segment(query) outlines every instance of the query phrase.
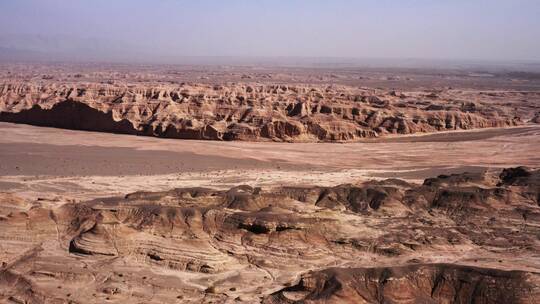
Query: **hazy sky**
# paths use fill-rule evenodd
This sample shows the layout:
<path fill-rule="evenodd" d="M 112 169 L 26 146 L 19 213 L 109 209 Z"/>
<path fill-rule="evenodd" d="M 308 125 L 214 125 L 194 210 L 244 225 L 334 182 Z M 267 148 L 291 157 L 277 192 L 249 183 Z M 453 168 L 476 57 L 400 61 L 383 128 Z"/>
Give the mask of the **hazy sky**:
<path fill-rule="evenodd" d="M 540 0 L 327 0 L 214 0 L 86 0 L 0 0 L 0 47 L 57 52 L 79 50 L 94 50 L 101 55 L 129 56 L 264 56 L 418 58 L 507 60 L 540 60 Z"/>

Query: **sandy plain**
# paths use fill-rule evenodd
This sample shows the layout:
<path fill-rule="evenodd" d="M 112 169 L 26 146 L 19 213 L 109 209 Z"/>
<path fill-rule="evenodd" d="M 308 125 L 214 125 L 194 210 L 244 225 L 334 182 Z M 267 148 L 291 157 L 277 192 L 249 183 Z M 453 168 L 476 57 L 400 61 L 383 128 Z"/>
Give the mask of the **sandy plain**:
<path fill-rule="evenodd" d="M 12 192 L 30 198 L 48 198 L 89 199 L 101 196 L 125 194 L 140 190 L 153 190 L 160 191 L 174 188 L 203 186 L 224 189 L 241 184 L 267 186 L 296 185 L 310 185 L 333 186 L 347 182 L 386 178 L 398 178 L 418 183 L 429 177 L 450 173 L 475 172 L 490 168 L 497 169 L 522 165 L 539 168 L 540 126 L 534 125 L 497 129 L 488 129 L 386 138 L 357 143 L 334 144 L 330 143 L 275 143 L 219 142 L 191 140 L 172 140 L 124 135 L 45 128 L 18 124 L 0 123 L 0 130 L 3 135 L 0 139 L 0 186 L 3 191 Z"/>

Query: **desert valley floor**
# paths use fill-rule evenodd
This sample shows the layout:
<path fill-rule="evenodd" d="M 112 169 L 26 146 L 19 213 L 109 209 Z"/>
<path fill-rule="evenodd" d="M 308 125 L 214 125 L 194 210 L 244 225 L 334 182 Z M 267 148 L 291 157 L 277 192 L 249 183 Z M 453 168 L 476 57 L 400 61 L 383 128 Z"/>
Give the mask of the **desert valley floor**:
<path fill-rule="evenodd" d="M 540 167 L 540 125 L 532 125 L 509 128 L 475 130 L 381 139 L 366 142 L 342 144 L 324 143 L 281 143 L 223 142 L 190 140 L 182 141 L 125 135 L 46 128 L 18 124 L 0 123 L 0 130 L 3 135 L 0 139 L 0 190 L 13 192 L 31 199 L 43 199 L 66 198 L 79 200 L 111 195 L 120 195 L 141 190 L 148 191 L 161 191 L 181 187 L 206 187 L 225 189 L 242 184 L 254 186 L 308 186 L 312 185 L 329 186 L 374 179 L 398 178 L 411 182 L 422 183 L 424 179 L 444 174 L 485 171 L 519 166 Z"/>
<path fill-rule="evenodd" d="M 540 292 L 540 83 L 536 73 L 478 72 L 463 70 L 303 69 L 297 68 L 117 67 L 57 65 L 4 65 L 0 71 L 0 303 L 522 303 L 538 303 Z"/>

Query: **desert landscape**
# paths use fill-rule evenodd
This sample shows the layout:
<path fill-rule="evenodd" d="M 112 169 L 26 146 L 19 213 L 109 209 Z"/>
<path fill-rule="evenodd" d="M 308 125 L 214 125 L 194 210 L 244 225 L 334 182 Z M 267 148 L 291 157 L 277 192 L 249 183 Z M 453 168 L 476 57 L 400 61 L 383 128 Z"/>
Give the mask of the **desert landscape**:
<path fill-rule="evenodd" d="M 343 0 L 260 0 L 136 1 L 0 0 L 0 304 L 540 304 L 540 0 L 413 1 Z"/>
<path fill-rule="evenodd" d="M 540 295 L 540 153 L 540 81 L 531 74 L 515 76 L 502 73 L 479 77 L 471 71 L 442 70 L 437 77 L 428 70 L 274 68 L 270 67 L 118 66 L 113 69 L 98 65 L 4 64 L 0 77 L 0 228 L 0 300 L 7 303 L 536 303 Z"/>

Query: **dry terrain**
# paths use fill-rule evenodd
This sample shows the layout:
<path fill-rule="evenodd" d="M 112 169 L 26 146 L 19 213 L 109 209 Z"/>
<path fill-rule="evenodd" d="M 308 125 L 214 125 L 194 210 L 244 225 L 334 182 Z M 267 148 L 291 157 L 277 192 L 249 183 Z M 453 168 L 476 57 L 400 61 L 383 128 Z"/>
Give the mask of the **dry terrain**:
<path fill-rule="evenodd" d="M 518 166 L 540 167 L 540 156 L 537 151 L 540 144 L 540 125 L 535 125 L 501 129 L 492 129 L 379 139 L 375 141 L 343 144 L 326 143 L 224 142 L 191 140 L 187 141 L 56 129 L 4 123 L 0 123 L 0 189 L 32 199 L 53 199 L 57 197 L 81 200 L 110 195 L 120 195 L 140 190 L 153 191 L 164 191 L 172 188 L 200 186 L 225 189 L 241 184 L 254 186 L 299 185 L 318 185 L 329 186 L 361 180 L 388 178 L 398 178 L 419 184 L 426 178 L 444 174 L 472 172 Z"/>
<path fill-rule="evenodd" d="M 164 78 L 171 71 L 164 71 L 164 76 L 152 78 L 153 74 L 120 74 L 106 71 L 99 77 L 93 74 L 69 73 L 37 75 L 16 69 L 0 79 L 0 121 L 73 129 L 185 139 L 238 140 L 258 141 L 263 140 L 302 142 L 325 141 L 352 141 L 396 134 L 408 134 L 509 126 L 540 122 L 540 92 L 533 90 L 496 90 L 485 91 L 451 87 L 399 90 L 347 85 L 332 82 L 323 84 L 310 81 L 309 74 L 304 76 L 306 83 L 276 83 L 254 82 L 252 74 L 245 74 L 241 83 L 231 82 L 200 83 L 200 78 L 185 77 L 191 82 L 179 82 Z"/>
<path fill-rule="evenodd" d="M 499 70 L 449 69 L 445 70 L 270 67 L 146 66 L 53 64 L 4 64 L 0 70 L 0 303 L 522 303 L 537 303 L 540 296 L 540 80 L 536 73 Z"/>

